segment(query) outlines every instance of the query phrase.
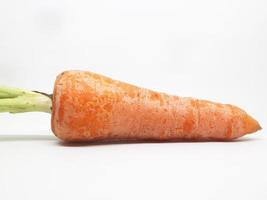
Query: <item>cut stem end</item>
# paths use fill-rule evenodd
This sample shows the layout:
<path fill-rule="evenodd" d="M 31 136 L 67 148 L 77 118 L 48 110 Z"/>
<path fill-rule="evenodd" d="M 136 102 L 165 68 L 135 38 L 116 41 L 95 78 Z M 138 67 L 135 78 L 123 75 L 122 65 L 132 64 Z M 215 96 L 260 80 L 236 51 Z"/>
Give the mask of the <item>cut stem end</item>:
<path fill-rule="evenodd" d="M 0 87 L 0 112 L 20 113 L 27 112 L 42 112 L 51 113 L 52 109 L 52 95 L 50 95 L 43 93 L 34 91 L 29 91 L 21 89 L 8 87 Z"/>

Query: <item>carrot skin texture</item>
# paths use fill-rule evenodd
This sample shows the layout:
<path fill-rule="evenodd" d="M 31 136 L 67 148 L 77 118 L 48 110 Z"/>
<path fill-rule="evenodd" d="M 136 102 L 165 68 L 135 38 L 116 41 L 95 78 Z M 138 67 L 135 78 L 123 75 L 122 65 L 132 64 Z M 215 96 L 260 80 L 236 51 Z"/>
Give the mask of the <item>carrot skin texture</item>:
<path fill-rule="evenodd" d="M 238 138 L 246 134 L 255 132 L 261 129 L 259 123 L 240 108 L 227 104 L 214 103 L 209 101 L 190 98 L 186 98 L 165 94 L 142 88 L 111 79 L 107 77 L 90 72 L 80 71 L 66 71 L 58 76 L 55 83 L 53 97 L 52 120 L 51 119 L 52 130 L 57 137 L 65 141 L 91 141 L 102 140 L 123 139 L 171 141 L 176 140 L 229 140 Z"/>

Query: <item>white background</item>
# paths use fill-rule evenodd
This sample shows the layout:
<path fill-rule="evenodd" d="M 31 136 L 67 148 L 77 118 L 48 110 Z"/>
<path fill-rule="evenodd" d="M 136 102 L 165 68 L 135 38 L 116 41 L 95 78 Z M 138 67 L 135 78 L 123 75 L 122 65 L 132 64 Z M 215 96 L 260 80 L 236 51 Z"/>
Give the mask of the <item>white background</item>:
<path fill-rule="evenodd" d="M 55 78 L 58 73 L 68 69 L 78 69 L 89 70 L 145 87 L 182 96 L 192 96 L 237 105 L 245 109 L 261 123 L 264 130 L 234 142 L 143 144 L 122 144 L 71 146 L 60 143 L 53 135 L 50 129 L 50 115 L 41 113 L 32 113 L 13 115 L 0 113 L 0 199 L 6 200 L 15 199 L 40 200 L 55 199 L 233 199 L 248 199 L 267 200 L 267 143 L 265 127 L 267 116 L 267 2 L 263 0 L 227 0 L 223 1 L 205 0 L 200 1 L 196 0 L 100 0 L 96 1 L 68 0 L 0 0 L 0 84 L 48 92 L 52 92 Z"/>

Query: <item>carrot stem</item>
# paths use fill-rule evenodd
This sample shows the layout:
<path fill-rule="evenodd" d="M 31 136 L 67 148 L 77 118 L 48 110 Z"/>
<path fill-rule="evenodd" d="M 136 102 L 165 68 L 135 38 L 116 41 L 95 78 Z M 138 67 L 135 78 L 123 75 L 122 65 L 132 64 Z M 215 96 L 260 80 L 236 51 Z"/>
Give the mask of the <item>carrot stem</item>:
<path fill-rule="evenodd" d="M 52 105 L 52 100 L 51 96 L 44 93 L 29 91 L 21 89 L 8 87 L 0 86 L 0 112 L 20 113 L 25 112 L 42 112 L 51 113 Z"/>

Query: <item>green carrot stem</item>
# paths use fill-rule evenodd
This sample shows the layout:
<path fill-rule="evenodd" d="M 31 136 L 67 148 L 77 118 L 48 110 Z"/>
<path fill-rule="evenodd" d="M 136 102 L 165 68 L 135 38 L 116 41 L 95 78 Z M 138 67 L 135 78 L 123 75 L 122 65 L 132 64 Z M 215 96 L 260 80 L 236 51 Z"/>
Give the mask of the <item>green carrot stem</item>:
<path fill-rule="evenodd" d="M 42 112 L 51 113 L 52 105 L 52 100 L 51 96 L 44 93 L 29 91 L 21 89 L 16 88 L 4 87 L 0 86 L 0 112 L 20 113 L 25 112 Z"/>

